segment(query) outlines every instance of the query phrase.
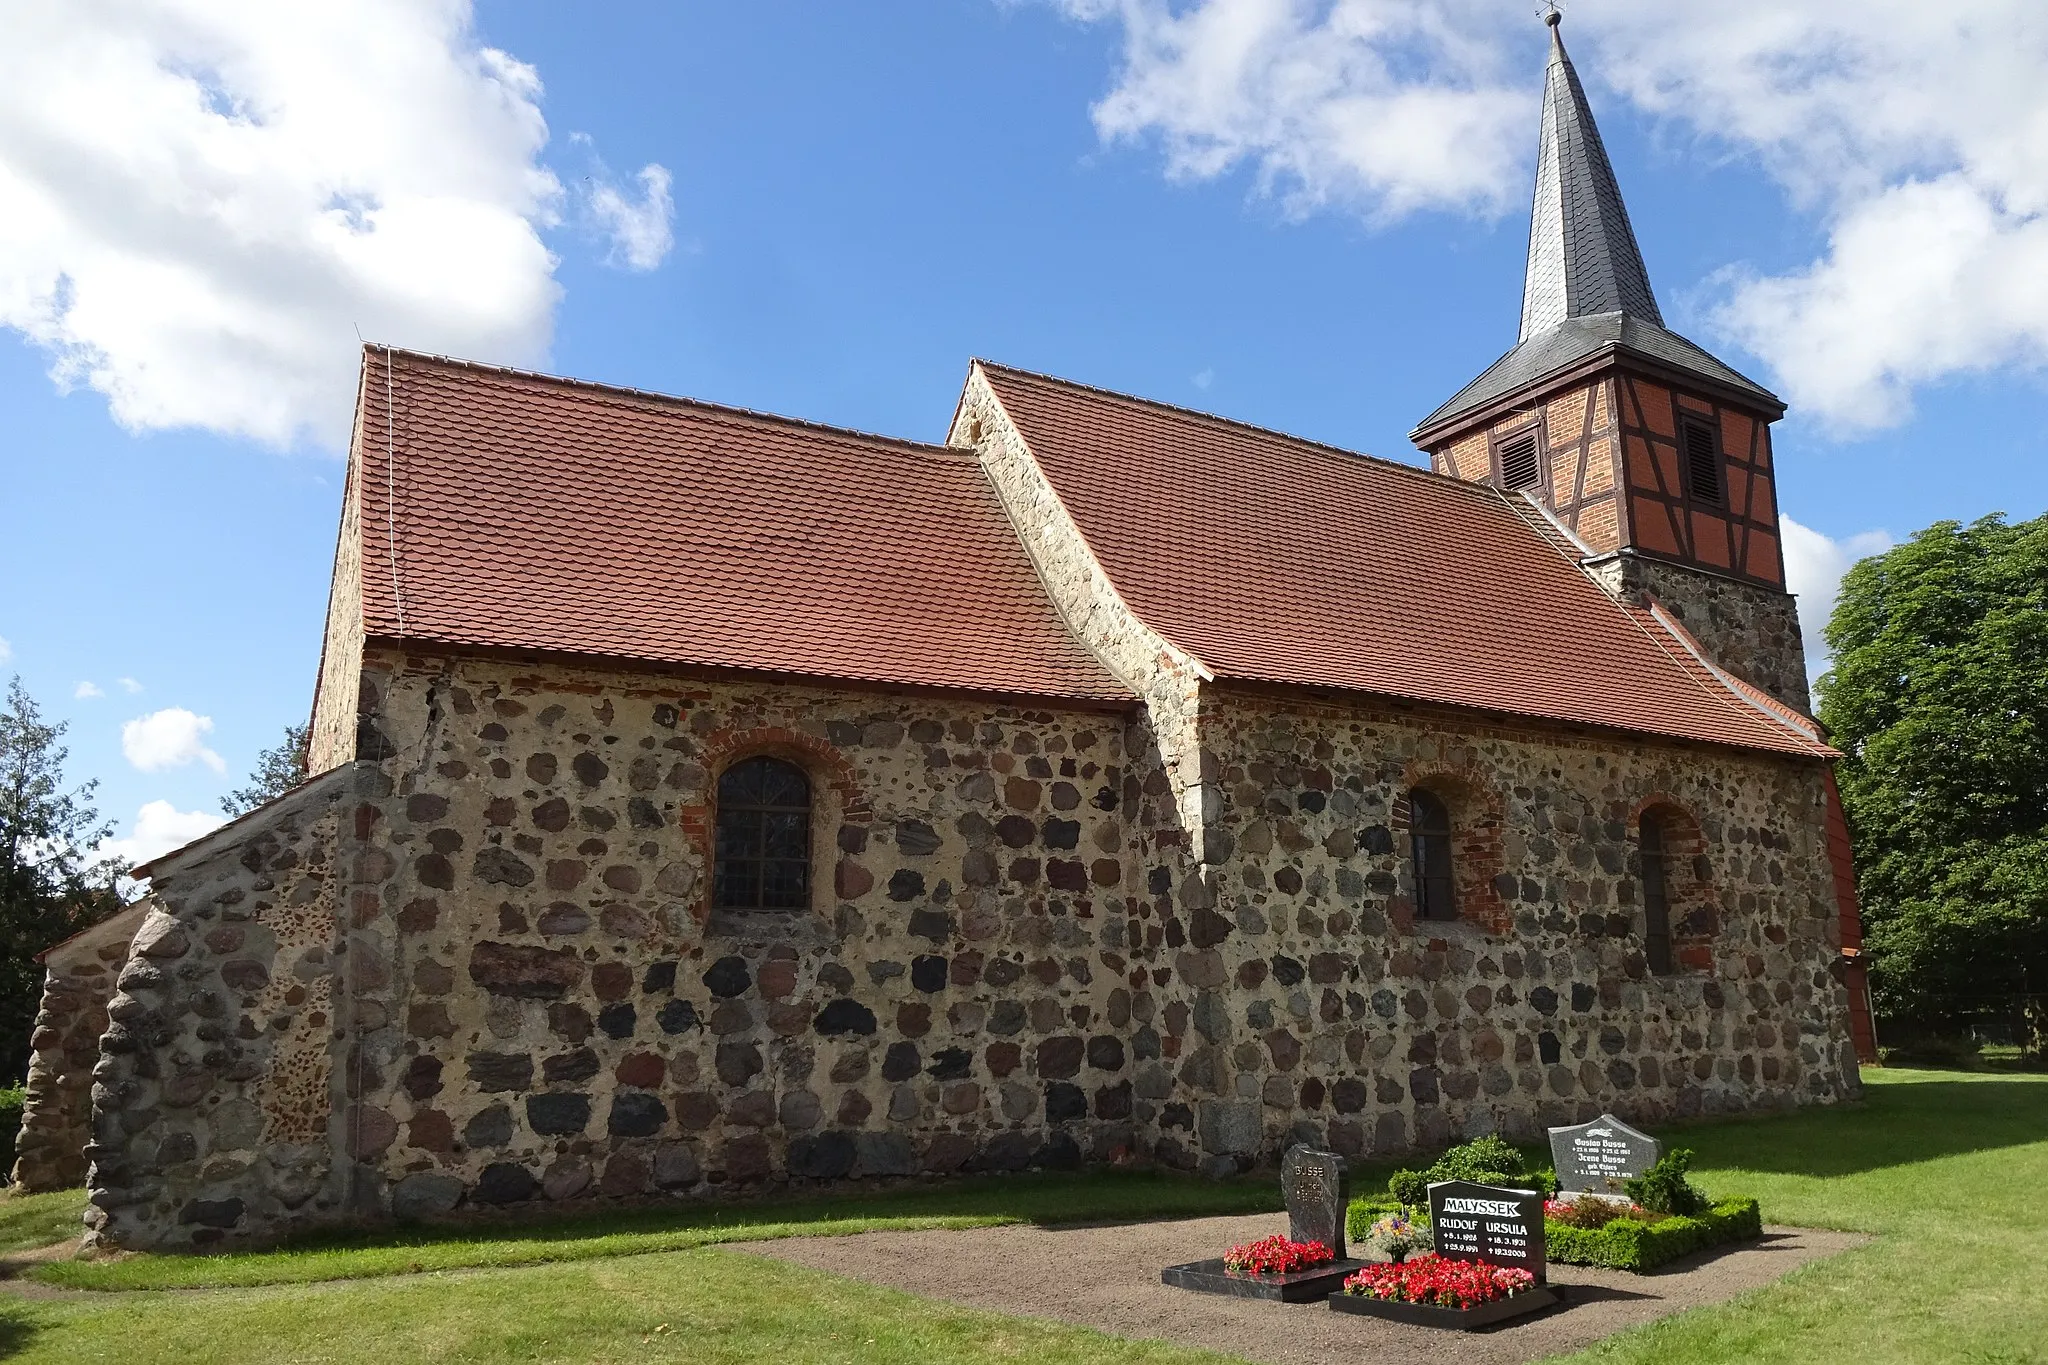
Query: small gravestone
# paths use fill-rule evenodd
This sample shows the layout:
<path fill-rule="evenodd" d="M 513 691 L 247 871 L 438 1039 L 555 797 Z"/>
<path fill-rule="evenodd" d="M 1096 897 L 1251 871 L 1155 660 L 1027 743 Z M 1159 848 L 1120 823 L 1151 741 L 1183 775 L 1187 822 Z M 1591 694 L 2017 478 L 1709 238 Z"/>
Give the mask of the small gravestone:
<path fill-rule="evenodd" d="M 1349 1200 L 1347 1164 L 1337 1154 L 1297 1144 L 1289 1149 L 1283 1159 L 1281 1170 L 1282 1187 L 1289 1218 L 1289 1239 L 1299 1242 L 1316 1241 L 1328 1247 L 1340 1262 L 1346 1258 L 1346 1217 Z"/>
<path fill-rule="evenodd" d="M 1663 1155 L 1660 1142 L 1606 1113 L 1590 1123 L 1548 1129 L 1559 1190 L 1566 1193 L 1620 1194 L 1625 1181 L 1640 1176 Z"/>
<path fill-rule="evenodd" d="M 1537 1191 L 1490 1186 L 1466 1181 L 1446 1181 L 1427 1187 L 1436 1252 L 1446 1259 L 1486 1262 L 1498 1266 L 1529 1271 L 1540 1285 L 1546 1280 L 1546 1249 L 1543 1198 Z"/>
<path fill-rule="evenodd" d="M 1279 1274 L 1251 1275 L 1229 1273 L 1221 1257 L 1163 1268 L 1161 1275 L 1164 1284 L 1204 1292 L 1293 1303 L 1321 1301 L 1340 1288 L 1345 1277 L 1357 1271 L 1363 1263 L 1345 1258 L 1345 1221 L 1348 1209 L 1348 1175 L 1345 1163 L 1337 1154 L 1297 1144 L 1285 1154 L 1281 1168 L 1282 1191 L 1289 1217 L 1288 1238 L 1295 1242 L 1320 1241 L 1336 1257 L 1332 1262 L 1310 1269 Z"/>

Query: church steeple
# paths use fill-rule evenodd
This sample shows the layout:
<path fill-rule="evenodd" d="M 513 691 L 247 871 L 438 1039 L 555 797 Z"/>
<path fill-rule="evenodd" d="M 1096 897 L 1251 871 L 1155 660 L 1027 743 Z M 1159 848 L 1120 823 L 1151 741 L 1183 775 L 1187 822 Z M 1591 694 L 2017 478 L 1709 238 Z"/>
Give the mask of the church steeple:
<path fill-rule="evenodd" d="M 1579 544 L 1587 569 L 1625 600 L 1653 598 L 1680 617 L 1720 665 L 1803 710 L 1808 703 L 1794 601 L 1785 591 L 1769 424 L 1785 412 L 1776 396 L 1665 326 L 1609 158 L 1552 13 L 1518 344 L 1421 423 L 1411 435 L 1439 471 L 1533 500 Z"/>
<path fill-rule="evenodd" d="M 1562 43 L 1559 12 L 1547 16 L 1551 37 L 1519 339 L 1527 340 L 1571 318 L 1619 311 L 1661 326 L 1662 320 L 1618 186 L 1581 84 Z"/>

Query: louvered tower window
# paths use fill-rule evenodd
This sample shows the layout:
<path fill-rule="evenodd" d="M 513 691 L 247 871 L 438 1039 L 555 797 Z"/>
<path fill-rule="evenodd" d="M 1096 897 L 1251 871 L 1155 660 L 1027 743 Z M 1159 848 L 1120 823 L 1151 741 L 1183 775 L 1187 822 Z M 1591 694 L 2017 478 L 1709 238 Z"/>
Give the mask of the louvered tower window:
<path fill-rule="evenodd" d="M 1707 423 L 1688 420 L 1681 423 L 1685 459 L 1688 493 L 1695 502 L 1720 503 L 1723 497 L 1718 445 L 1714 428 Z"/>
<path fill-rule="evenodd" d="M 1500 444 L 1499 457 L 1504 486 L 1511 491 L 1535 486 L 1540 483 L 1541 474 L 1538 456 L 1536 431 L 1532 430 Z"/>

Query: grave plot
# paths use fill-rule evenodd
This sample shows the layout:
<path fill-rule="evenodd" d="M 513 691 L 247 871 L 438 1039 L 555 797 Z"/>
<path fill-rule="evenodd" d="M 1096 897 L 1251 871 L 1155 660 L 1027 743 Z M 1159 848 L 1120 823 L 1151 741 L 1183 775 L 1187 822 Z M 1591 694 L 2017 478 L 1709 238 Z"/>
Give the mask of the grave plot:
<path fill-rule="evenodd" d="M 1345 1221 L 1349 1198 L 1348 1171 L 1341 1156 L 1296 1144 L 1283 1157 L 1281 1178 L 1289 1219 L 1287 1236 L 1274 1235 L 1232 1247 L 1221 1257 L 1166 1267 L 1161 1273 L 1162 1283 L 1187 1290 L 1293 1303 L 1317 1301 L 1330 1295 L 1361 1263 L 1346 1258 Z"/>

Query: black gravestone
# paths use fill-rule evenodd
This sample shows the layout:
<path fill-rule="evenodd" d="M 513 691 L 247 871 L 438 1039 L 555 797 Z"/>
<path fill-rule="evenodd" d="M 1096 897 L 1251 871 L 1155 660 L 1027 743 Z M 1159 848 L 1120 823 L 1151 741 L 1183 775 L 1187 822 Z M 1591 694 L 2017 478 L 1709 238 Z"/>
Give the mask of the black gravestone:
<path fill-rule="evenodd" d="M 1296 1144 L 1284 1154 L 1281 1170 L 1283 1193 L 1289 1214 L 1289 1239 L 1299 1242 L 1313 1241 L 1323 1243 L 1339 1261 L 1345 1259 L 1346 1218 L 1348 1203 L 1348 1174 L 1345 1162 L 1337 1154 Z"/>
<path fill-rule="evenodd" d="M 1655 1139 L 1604 1113 L 1598 1120 L 1575 1126 L 1550 1128 L 1548 1132 L 1560 1191 L 1575 1193 L 1620 1194 L 1625 1180 L 1640 1176 L 1662 1156 L 1661 1144 Z"/>
<path fill-rule="evenodd" d="M 1539 1284 L 1545 1282 L 1547 1257 L 1542 1195 L 1535 1191 L 1490 1186 L 1466 1181 L 1448 1181 L 1429 1185 L 1428 1193 L 1436 1253 L 1449 1260 L 1482 1261 L 1498 1266 L 1529 1271 Z"/>

